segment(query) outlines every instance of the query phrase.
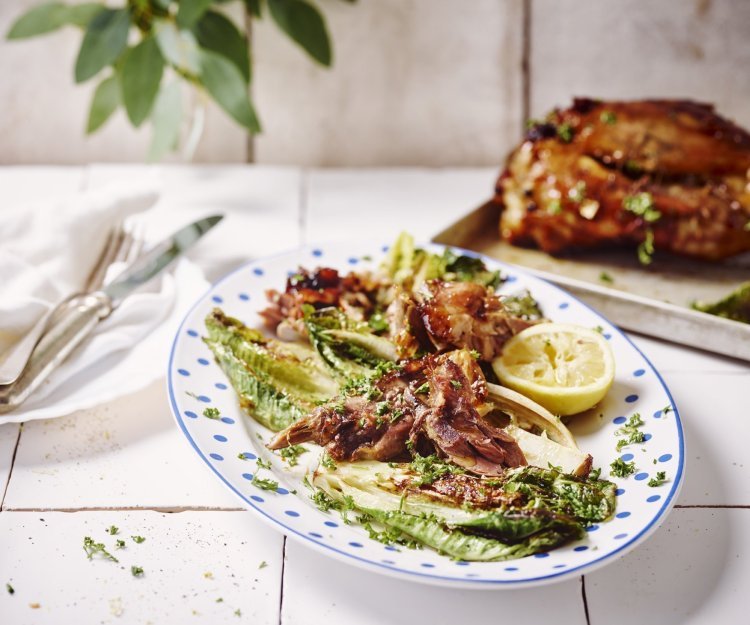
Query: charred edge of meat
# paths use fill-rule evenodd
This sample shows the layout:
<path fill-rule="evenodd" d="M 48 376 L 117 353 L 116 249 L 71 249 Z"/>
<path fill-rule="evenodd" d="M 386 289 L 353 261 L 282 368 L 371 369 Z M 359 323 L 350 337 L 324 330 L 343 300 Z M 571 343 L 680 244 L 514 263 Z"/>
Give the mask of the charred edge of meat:
<path fill-rule="evenodd" d="M 490 361 L 500 353 L 504 344 L 515 334 L 535 323 L 535 321 L 512 316 L 506 310 L 500 297 L 490 290 L 480 285 L 469 283 L 446 283 L 438 281 L 431 281 L 426 285 L 427 293 L 417 305 L 421 325 L 425 328 L 435 347 L 442 350 L 449 347 L 461 349 L 475 350 L 482 361 Z"/>
<path fill-rule="evenodd" d="M 272 450 L 303 442 L 312 441 L 324 447 L 332 458 L 339 461 L 368 460 L 386 461 L 407 459 L 415 454 L 426 455 L 434 453 L 478 474 L 497 475 L 503 466 L 519 466 L 527 463 L 515 440 L 501 430 L 483 421 L 475 407 L 485 399 L 487 391 L 481 371 L 473 358 L 465 350 L 437 356 L 428 356 L 405 363 L 401 370 L 387 373 L 373 383 L 372 390 L 359 395 L 340 397 L 317 408 L 309 415 L 277 435 L 268 446 Z"/>
<path fill-rule="evenodd" d="M 300 267 L 297 272 L 288 278 L 284 292 L 270 290 L 265 293 L 271 305 L 259 313 L 269 328 L 276 329 L 280 322 L 286 320 L 301 327 L 297 322 L 303 317 L 302 306 L 310 305 L 317 309 L 332 306 L 341 306 L 351 317 L 361 320 L 367 318 L 375 308 L 376 293 L 381 284 L 365 275 L 351 273 L 341 276 L 335 268 L 319 267 L 312 271 Z"/>

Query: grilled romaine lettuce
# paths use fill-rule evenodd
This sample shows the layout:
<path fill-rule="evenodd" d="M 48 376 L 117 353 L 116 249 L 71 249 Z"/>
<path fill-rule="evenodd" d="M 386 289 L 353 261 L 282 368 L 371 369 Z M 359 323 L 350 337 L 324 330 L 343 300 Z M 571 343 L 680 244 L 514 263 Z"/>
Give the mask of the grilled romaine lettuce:
<path fill-rule="evenodd" d="M 314 351 L 307 346 L 267 339 L 259 332 L 245 326 L 238 320 L 228 316 L 218 309 L 214 309 L 205 320 L 208 336 L 204 340 L 210 348 L 238 394 L 242 405 L 248 413 L 269 429 L 279 431 L 309 412 L 319 403 L 328 399 L 338 393 L 338 385 L 317 358 Z"/>
<path fill-rule="evenodd" d="M 448 281 L 473 282 L 497 289 L 502 281 L 500 271 L 490 271 L 481 259 L 466 255 L 458 254 L 448 247 L 439 255 L 416 247 L 413 237 L 407 233 L 402 232 L 391 247 L 381 267 L 394 283 L 413 290 L 427 280 L 436 279 Z"/>
<path fill-rule="evenodd" d="M 335 377 L 343 383 L 352 379 L 370 375 L 376 371 L 381 364 L 398 359 L 395 345 L 386 338 L 376 335 L 368 324 L 354 321 L 339 309 L 332 307 L 315 310 L 311 307 L 304 307 L 304 320 L 312 345 L 324 363 L 328 366 Z"/>
<path fill-rule="evenodd" d="M 522 467 L 510 470 L 501 478 L 486 479 L 462 474 L 455 466 L 442 464 L 434 458 L 426 462 L 403 464 L 371 462 L 340 463 L 334 467 L 319 467 L 312 482 L 341 506 L 355 509 L 383 525 L 397 530 L 416 540 L 452 557 L 466 560 L 489 561 L 516 558 L 547 550 L 582 537 L 586 524 L 607 519 L 615 509 L 614 484 L 604 481 L 577 478 L 552 468 Z"/>

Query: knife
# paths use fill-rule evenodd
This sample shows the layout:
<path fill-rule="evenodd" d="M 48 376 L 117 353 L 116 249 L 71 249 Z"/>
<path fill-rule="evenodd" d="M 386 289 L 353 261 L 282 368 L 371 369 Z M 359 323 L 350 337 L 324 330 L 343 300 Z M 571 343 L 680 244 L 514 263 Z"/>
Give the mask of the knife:
<path fill-rule="evenodd" d="M 138 258 L 104 288 L 94 292 L 78 294 L 67 299 L 55 313 L 51 322 L 35 346 L 24 368 L 14 382 L 0 386 L 0 414 L 12 411 L 24 402 L 39 386 L 57 366 L 61 364 L 91 333 L 100 321 L 108 317 L 127 296 L 159 274 L 207 232 L 223 219 L 223 215 L 213 215 L 199 220 L 182 228 Z"/>

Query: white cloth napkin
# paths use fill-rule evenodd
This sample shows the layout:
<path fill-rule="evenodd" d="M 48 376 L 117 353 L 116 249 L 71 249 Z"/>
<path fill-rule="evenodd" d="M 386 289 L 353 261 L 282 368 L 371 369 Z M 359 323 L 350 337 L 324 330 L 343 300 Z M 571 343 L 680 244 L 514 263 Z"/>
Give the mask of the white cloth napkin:
<path fill-rule="evenodd" d="M 7 354 L 44 314 L 67 296 L 80 290 L 97 258 L 110 228 L 122 220 L 148 210 L 159 197 L 152 185 L 140 186 L 127 183 L 7 210 L 0 223 L 0 354 Z M 11 413 L 0 415 L 0 422 L 17 422 L 65 415 L 137 390 L 164 374 L 170 342 L 182 317 L 192 303 L 209 286 L 200 270 L 183 258 L 172 272 L 154 280 L 146 287 L 128 297 L 110 317 L 101 322 L 91 337 L 21 406 Z M 147 223 L 147 213 L 137 217 Z M 113 266 L 109 272 L 117 272 L 119 267 Z"/>

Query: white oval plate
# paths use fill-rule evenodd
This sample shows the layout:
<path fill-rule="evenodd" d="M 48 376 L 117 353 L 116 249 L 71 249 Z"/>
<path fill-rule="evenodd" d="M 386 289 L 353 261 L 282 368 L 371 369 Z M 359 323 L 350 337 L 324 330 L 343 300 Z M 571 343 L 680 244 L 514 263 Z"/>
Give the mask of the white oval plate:
<path fill-rule="evenodd" d="M 590 528 L 583 540 L 546 553 L 511 561 L 492 563 L 469 563 L 453 561 L 430 550 L 411 550 L 386 546 L 370 539 L 361 527 L 345 524 L 336 512 L 323 513 L 314 506 L 302 481 L 307 467 L 316 465 L 317 448 L 313 446 L 293 469 L 263 446 L 272 434 L 243 413 L 229 383 L 202 339 L 204 318 L 216 305 L 251 326 L 262 327 L 257 313 L 266 306 L 265 290 L 272 288 L 283 290 L 286 278 L 300 267 L 330 266 L 345 271 L 376 266 L 387 247 L 373 244 L 339 244 L 316 248 L 306 248 L 244 265 L 217 283 L 190 309 L 175 338 L 169 362 L 168 391 L 174 416 L 191 445 L 223 483 L 239 497 L 247 507 L 288 536 L 333 557 L 384 574 L 437 585 L 482 588 L 520 587 L 555 582 L 582 574 L 618 558 L 644 540 L 661 523 L 674 502 L 682 481 L 684 460 L 683 434 L 679 416 L 667 387 L 647 358 L 614 326 L 589 307 L 557 287 L 524 273 L 521 269 L 485 258 L 485 262 L 508 278 L 499 291 L 508 294 L 527 288 L 540 303 L 544 314 L 553 320 L 600 329 L 611 343 L 616 359 L 616 381 L 600 406 L 569 423 L 581 449 L 593 455 L 595 467 L 602 467 L 602 477 L 612 479 L 619 485 L 615 518 Z M 636 411 L 646 423 L 642 428 L 648 441 L 616 451 L 615 429 Z M 609 477 L 609 464 L 618 457 L 636 462 L 638 473 L 625 479 Z M 257 471 L 260 477 L 276 480 L 280 486 L 278 491 L 261 490 L 250 482 Z M 646 482 L 659 471 L 665 471 L 669 481 L 658 487 L 649 487 Z M 221 419 L 209 419 L 202 414 L 206 406 L 220 409 Z M 271 463 L 271 470 L 257 469 L 257 456 Z M 430 250 L 441 251 L 442 246 L 430 245 Z"/>

